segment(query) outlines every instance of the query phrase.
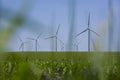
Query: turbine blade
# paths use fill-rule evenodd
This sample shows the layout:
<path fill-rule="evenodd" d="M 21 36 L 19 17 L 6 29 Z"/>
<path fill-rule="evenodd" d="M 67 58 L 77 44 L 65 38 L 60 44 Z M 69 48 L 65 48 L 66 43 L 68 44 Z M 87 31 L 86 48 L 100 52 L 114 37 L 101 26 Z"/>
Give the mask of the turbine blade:
<path fill-rule="evenodd" d="M 61 39 L 57 38 L 60 42 L 61 43 L 64 45 L 64 43 Z"/>
<path fill-rule="evenodd" d="M 59 24 L 57 29 L 56 34 L 57 35 L 59 31 L 60 24 Z"/>
<path fill-rule="evenodd" d="M 22 48 L 23 44 L 22 42 L 20 46 L 19 49 L 20 50 Z"/>
<path fill-rule="evenodd" d="M 88 29 L 90 26 L 90 13 L 89 11 L 88 18 Z"/>
<path fill-rule="evenodd" d="M 85 29 L 85 30 L 79 33 L 74 37 L 76 37 L 87 31 L 89 29 Z"/>
<path fill-rule="evenodd" d="M 18 35 L 17 34 L 18 39 L 22 42 L 23 42 L 20 36 Z"/>
<path fill-rule="evenodd" d="M 38 40 L 42 34 L 43 33 L 40 33 L 37 38 Z"/>
<path fill-rule="evenodd" d="M 98 33 L 92 30 L 89 30 L 94 33 L 98 36 L 101 37 Z"/>
<path fill-rule="evenodd" d="M 44 39 L 48 39 L 56 37 L 57 36 L 51 36 L 46 38 Z"/>

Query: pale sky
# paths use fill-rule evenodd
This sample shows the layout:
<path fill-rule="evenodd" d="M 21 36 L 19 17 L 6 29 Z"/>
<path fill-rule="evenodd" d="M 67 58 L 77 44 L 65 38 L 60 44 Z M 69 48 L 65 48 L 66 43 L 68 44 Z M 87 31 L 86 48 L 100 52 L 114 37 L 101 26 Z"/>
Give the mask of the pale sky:
<path fill-rule="evenodd" d="M 43 33 L 40 39 L 39 40 L 39 51 L 51 51 L 50 40 L 45 40 L 44 38 L 48 37 L 55 34 L 57 27 L 59 24 L 61 25 L 59 31 L 58 37 L 65 43 L 65 48 L 67 47 L 68 41 L 68 34 L 70 29 L 69 24 L 69 18 L 70 20 L 69 13 L 69 1 L 71 0 L 26 0 L 28 1 L 22 9 L 24 8 L 25 10 L 26 6 L 29 6 L 29 10 L 27 12 L 25 17 L 29 18 L 28 19 L 28 23 L 25 23 L 21 28 L 17 29 L 15 33 L 12 37 L 9 46 L 9 50 L 12 51 L 20 51 L 18 47 L 22 44 L 21 43 L 17 37 L 17 35 L 19 35 L 23 41 L 27 41 L 28 43 L 25 44 L 25 51 L 35 51 L 35 42 L 27 39 L 25 38 L 36 38 L 41 32 Z M 101 42 L 102 46 L 104 46 L 102 50 L 104 50 L 106 51 L 108 46 L 107 45 L 107 30 L 105 30 L 108 26 L 107 27 L 107 22 L 109 13 L 108 8 L 108 1 L 110 0 L 76 0 L 75 9 L 75 22 L 76 30 L 74 35 L 75 35 L 84 30 L 87 28 L 88 13 L 90 12 L 91 14 L 91 19 L 90 26 L 92 30 L 93 30 L 102 36 L 103 37 L 99 39 L 95 34 L 91 34 L 94 39 L 96 40 L 100 39 L 98 40 Z M 5 9 L 10 11 L 11 12 L 6 14 L 12 16 L 14 17 L 15 16 L 10 14 L 14 13 L 14 14 L 20 10 L 24 0 L 0 0 L 2 3 L 1 2 L 1 7 Z M 116 35 L 119 28 L 119 23 L 120 19 L 117 17 L 120 17 L 119 12 L 120 14 L 120 1 L 118 0 L 114 0 L 113 6 L 114 10 L 115 17 L 114 18 L 114 29 L 116 33 L 114 34 Z M 88 46 L 87 39 L 88 41 L 88 37 L 87 32 L 77 38 L 77 42 L 80 42 L 79 47 L 79 51 L 87 51 Z M 61 51 L 61 45 L 58 41 L 58 50 Z M 116 38 L 114 41 L 117 45 L 117 36 L 114 37 Z M 93 45 L 91 40 L 91 50 L 93 46 Z M 115 46 L 113 50 L 117 50 Z M 96 46 L 98 43 L 97 41 L 97 43 Z"/>

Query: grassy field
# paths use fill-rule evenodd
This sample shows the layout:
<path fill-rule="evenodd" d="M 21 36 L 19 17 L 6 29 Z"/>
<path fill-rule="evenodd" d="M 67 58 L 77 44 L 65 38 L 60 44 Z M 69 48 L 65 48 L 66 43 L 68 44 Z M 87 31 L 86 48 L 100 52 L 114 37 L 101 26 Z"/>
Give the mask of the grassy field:
<path fill-rule="evenodd" d="M 0 80 L 120 80 L 120 56 L 119 52 L 93 52 L 89 53 L 85 52 L 9 52 L 5 53 L 1 53 L 0 62 Z"/>

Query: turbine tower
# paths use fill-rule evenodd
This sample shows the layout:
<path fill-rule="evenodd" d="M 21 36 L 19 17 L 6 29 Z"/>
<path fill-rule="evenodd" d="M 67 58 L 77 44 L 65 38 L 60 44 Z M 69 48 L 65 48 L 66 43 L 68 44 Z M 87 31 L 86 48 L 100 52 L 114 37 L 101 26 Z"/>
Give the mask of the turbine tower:
<path fill-rule="evenodd" d="M 38 38 L 27 38 L 27 39 L 35 41 L 35 50 L 37 53 L 38 49 L 38 41 L 42 33 L 41 33 L 36 37 Z"/>
<path fill-rule="evenodd" d="M 56 38 L 55 39 L 55 50 L 57 53 L 57 47 L 58 35 L 59 30 L 60 26 L 60 24 L 59 24 L 56 32 L 55 35 L 45 38 L 46 39 Z"/>
<path fill-rule="evenodd" d="M 90 29 L 90 14 L 89 12 L 88 19 L 88 25 L 87 29 L 84 30 L 76 35 L 75 37 L 77 37 L 84 33 L 88 31 L 88 52 L 90 52 L 90 39 L 91 35 L 90 37 L 90 32 L 92 32 L 98 36 L 100 37 L 100 35 L 96 32 Z"/>

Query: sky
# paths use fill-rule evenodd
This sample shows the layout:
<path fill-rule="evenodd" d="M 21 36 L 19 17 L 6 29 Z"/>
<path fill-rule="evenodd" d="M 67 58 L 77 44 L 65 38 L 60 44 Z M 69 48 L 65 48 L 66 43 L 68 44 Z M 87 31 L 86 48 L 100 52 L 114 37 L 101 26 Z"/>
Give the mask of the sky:
<path fill-rule="evenodd" d="M 18 38 L 18 34 L 22 40 L 28 43 L 25 44 L 25 51 L 35 51 L 35 41 L 28 40 L 27 38 L 36 38 L 41 32 L 42 34 L 39 40 L 39 51 L 50 51 L 52 50 L 51 45 L 52 40 L 45 40 L 45 38 L 55 34 L 56 31 L 59 24 L 60 24 L 60 28 L 59 30 L 58 37 L 63 41 L 65 45 L 64 47 L 65 47 L 63 51 L 65 51 L 68 46 L 69 42 L 68 44 L 69 37 L 68 39 L 70 28 L 70 9 L 68 9 L 72 6 L 69 4 L 70 0 L 25 0 L 27 1 L 21 0 L 0 0 L 2 2 L 1 5 L 3 9 L 9 10 L 10 13 L 5 15 L 9 15 L 13 17 L 15 16 L 10 14 L 13 14 L 11 13 L 17 14 L 17 12 L 22 12 L 24 8 L 25 11 L 23 12 L 28 21 L 28 23 L 26 23 L 20 28 L 16 30 L 9 43 L 9 45 L 8 49 L 11 51 L 22 51 L 19 48 L 21 44 L 20 40 Z M 107 32 L 106 28 L 108 28 L 108 24 L 107 24 L 109 12 L 108 3 L 109 0 L 76 0 L 75 3 L 75 26 L 74 24 L 75 31 L 73 35 L 75 35 L 84 30 L 87 28 L 88 15 L 90 12 L 91 16 L 90 23 L 90 28 L 102 36 L 102 38 L 96 36 L 95 34 L 91 33 L 91 35 L 94 39 L 96 44 L 100 44 L 102 43 L 101 47 L 106 51 L 108 46 L 107 41 L 108 41 L 107 36 Z M 119 21 L 120 21 L 118 17 L 120 17 L 119 14 L 120 1 L 118 0 L 114 0 L 113 6 L 114 10 L 115 17 L 114 17 L 115 35 L 116 35 L 119 28 Z M 74 43 L 80 43 L 79 46 L 79 51 L 87 51 L 88 49 L 87 50 L 88 42 L 87 44 L 88 37 L 87 32 L 76 38 Z M 61 45 L 59 41 L 58 42 L 58 50 L 61 51 Z M 91 39 L 91 48 L 93 48 L 93 44 Z M 113 36 L 116 38 L 114 41 L 115 43 L 117 38 L 117 36 Z M 117 50 L 115 46 L 113 50 Z M 55 42 L 54 40 L 53 43 Z"/>

